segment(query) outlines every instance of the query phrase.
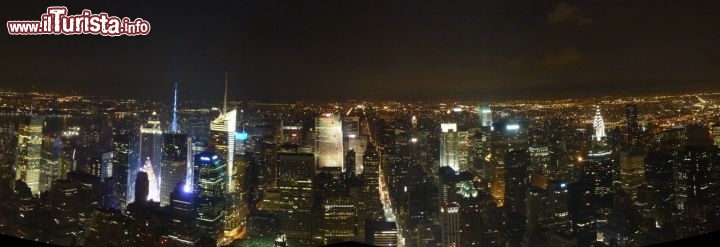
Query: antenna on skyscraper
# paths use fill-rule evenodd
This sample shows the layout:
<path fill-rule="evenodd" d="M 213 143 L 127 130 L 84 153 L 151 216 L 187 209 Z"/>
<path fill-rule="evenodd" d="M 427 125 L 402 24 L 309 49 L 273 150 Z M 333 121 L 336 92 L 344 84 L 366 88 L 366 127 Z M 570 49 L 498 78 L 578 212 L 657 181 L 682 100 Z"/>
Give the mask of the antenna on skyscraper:
<path fill-rule="evenodd" d="M 223 114 L 227 113 L 227 88 L 228 84 L 227 79 L 227 71 L 225 74 L 225 89 L 224 93 L 223 108 Z"/>
<path fill-rule="evenodd" d="M 177 118 L 177 96 L 178 86 L 177 81 L 174 85 L 173 107 L 172 112 L 172 121 L 170 127 L 170 132 L 173 133 L 177 133 L 178 131 Z"/>

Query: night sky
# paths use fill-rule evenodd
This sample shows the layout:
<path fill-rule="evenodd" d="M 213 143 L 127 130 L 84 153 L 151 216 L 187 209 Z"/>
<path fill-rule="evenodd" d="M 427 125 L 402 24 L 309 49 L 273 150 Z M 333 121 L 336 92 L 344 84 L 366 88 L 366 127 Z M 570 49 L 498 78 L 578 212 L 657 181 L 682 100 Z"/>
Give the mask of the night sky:
<path fill-rule="evenodd" d="M 15 36 L 0 34 L 0 87 L 15 89 L 34 88 L 91 95 L 143 98 L 167 97 L 173 82 L 179 82 L 182 99 L 221 99 L 225 71 L 229 74 L 231 99 L 277 100 L 378 99 L 420 100 L 449 98 L 476 100 L 559 98 L 611 95 L 647 94 L 720 90 L 720 1 L 540 1 L 530 0 L 386 1 L 382 0 L 360 1 L 281 1 L 263 0 L 247 1 L 197 1 L 141 0 L 40 1 L 5 1 L 0 9 L 2 20 L 38 20 L 48 6 L 67 6 L 70 14 L 78 14 L 84 9 L 120 17 L 142 18 L 150 22 L 152 29 L 148 36 L 107 37 L 91 35 L 68 35 Z"/>

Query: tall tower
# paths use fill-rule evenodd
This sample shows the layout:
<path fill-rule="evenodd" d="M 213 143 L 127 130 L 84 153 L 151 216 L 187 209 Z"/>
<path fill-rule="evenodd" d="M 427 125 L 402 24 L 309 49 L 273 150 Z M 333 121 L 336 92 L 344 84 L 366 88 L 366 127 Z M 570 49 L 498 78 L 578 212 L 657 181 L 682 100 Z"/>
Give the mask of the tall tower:
<path fill-rule="evenodd" d="M 18 133 L 17 152 L 17 159 L 15 164 L 16 180 L 23 180 L 30 189 L 33 195 L 39 194 L 41 189 L 40 183 L 41 169 L 40 165 L 41 161 L 42 139 L 43 122 L 44 118 L 39 116 L 31 116 L 26 124 L 22 124 Z"/>
<path fill-rule="evenodd" d="M 224 98 L 222 111 L 219 116 L 210 123 L 210 139 L 208 145 L 211 150 L 213 150 L 226 161 L 228 174 L 226 184 L 226 192 L 235 192 L 236 188 L 236 184 L 232 177 L 235 175 L 234 166 L 234 158 L 236 126 L 236 117 L 237 113 L 235 109 L 234 109 L 227 113 L 227 74 L 226 74 Z"/>
<path fill-rule="evenodd" d="M 141 126 L 140 131 L 140 152 L 139 169 L 147 173 L 149 182 L 149 194 L 147 200 L 152 200 L 156 202 L 160 201 L 161 168 L 162 150 L 162 134 L 161 125 L 157 113 L 153 112 L 147 123 Z"/>
<path fill-rule="evenodd" d="M 458 133 L 457 124 L 453 123 L 441 123 L 441 129 L 442 131 L 440 141 L 440 167 L 447 166 L 451 167 L 454 171 L 458 172 L 460 171 L 459 158 L 459 137 Z"/>
<path fill-rule="evenodd" d="M 593 127 L 595 131 L 595 133 L 594 137 L 596 141 L 600 142 L 604 136 L 605 138 L 605 127 L 603 119 L 600 110 L 600 105 L 596 106 L 596 112 L 595 116 L 593 120 Z"/>
<path fill-rule="evenodd" d="M 163 133 L 162 157 L 161 170 L 161 175 L 162 181 L 160 185 L 161 193 L 161 206 L 168 205 L 171 201 L 170 195 L 178 184 L 182 182 L 186 186 L 190 188 L 192 182 L 188 180 L 188 173 L 193 169 L 187 165 L 192 159 L 191 155 L 192 151 L 190 145 L 191 141 L 186 134 L 180 132 L 177 123 L 177 96 L 178 90 L 176 82 L 173 93 L 173 98 L 172 121 L 169 128 L 169 133 Z"/>
<path fill-rule="evenodd" d="M 239 183 L 237 181 L 238 172 L 234 157 L 236 136 L 236 123 L 237 111 L 234 109 L 228 112 L 227 109 L 227 90 L 228 82 L 226 73 L 224 94 L 222 111 L 218 117 L 210 123 L 210 131 L 209 148 L 215 152 L 225 163 L 224 189 L 226 194 L 223 200 L 224 206 L 223 213 L 222 226 L 225 232 L 229 232 L 241 225 L 240 213 L 240 202 L 239 193 L 237 193 Z"/>

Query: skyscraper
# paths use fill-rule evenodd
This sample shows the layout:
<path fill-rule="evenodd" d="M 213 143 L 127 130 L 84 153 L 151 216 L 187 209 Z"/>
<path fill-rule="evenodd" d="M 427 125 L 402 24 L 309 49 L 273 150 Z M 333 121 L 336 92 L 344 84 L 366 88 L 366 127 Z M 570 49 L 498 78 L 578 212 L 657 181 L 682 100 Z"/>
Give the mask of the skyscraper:
<path fill-rule="evenodd" d="M 357 216 L 357 210 L 355 206 L 354 200 L 347 195 L 335 194 L 326 199 L 323 204 L 323 227 L 324 237 L 328 243 L 342 242 L 352 240 L 356 235 L 355 220 Z"/>
<path fill-rule="evenodd" d="M 492 161 L 494 165 L 490 172 L 491 176 L 491 194 L 495 198 L 498 207 L 503 206 L 506 192 L 506 163 L 505 156 L 513 150 L 529 150 L 529 145 L 528 124 L 523 121 L 504 120 L 493 122 L 492 126 L 491 139 Z"/>
<path fill-rule="evenodd" d="M 343 162 L 343 141 L 342 124 L 340 120 L 340 116 L 336 114 L 327 113 L 315 118 L 315 146 L 314 148 L 316 156 L 318 169 L 316 171 L 327 170 L 334 172 L 341 172 L 345 170 Z"/>
<path fill-rule="evenodd" d="M 128 178 L 129 170 L 130 136 L 126 134 L 113 136 L 113 161 L 113 177 L 115 177 L 116 187 L 120 201 L 120 205 L 123 209 L 127 206 L 127 202 L 133 201 L 133 199 L 128 197 L 128 189 L 133 186 L 128 186 L 130 181 Z"/>
<path fill-rule="evenodd" d="M 188 138 L 186 134 L 180 132 L 177 122 L 177 91 L 178 93 L 177 83 L 175 83 L 173 94 L 172 119 L 169 128 L 169 133 L 164 133 L 163 138 L 161 171 L 161 199 L 160 201 L 162 206 L 169 204 L 171 200 L 170 193 L 174 191 L 175 187 L 180 183 L 184 184 L 191 192 L 192 184 L 192 180 L 190 177 L 192 174 L 192 152 L 191 148 L 192 144 L 192 138 Z"/>
<path fill-rule="evenodd" d="M 210 123 L 210 137 L 208 147 L 218 155 L 225 163 L 226 174 L 225 177 L 224 189 L 227 194 L 224 199 L 224 202 L 227 203 L 223 221 L 225 231 L 231 231 L 240 225 L 239 213 L 239 195 L 237 195 L 238 185 L 236 176 L 240 173 L 236 169 L 234 155 L 235 151 L 236 131 L 236 119 L 237 111 L 234 109 L 228 112 L 227 109 L 227 76 L 226 74 L 225 89 L 222 111 L 219 116 Z"/>
<path fill-rule="evenodd" d="M 61 137 L 51 137 L 47 136 L 42 138 L 41 170 L 40 183 L 40 191 L 50 190 L 54 181 L 63 177 L 64 177 L 62 165 L 62 162 L 60 162 L 61 148 Z"/>
<path fill-rule="evenodd" d="M 297 240 L 303 243 L 311 243 L 312 207 L 313 200 L 312 181 L 314 174 L 314 163 L 315 161 L 313 153 L 286 153 L 282 152 L 278 154 L 278 162 L 279 178 L 278 185 L 281 202 L 275 202 L 272 204 L 281 205 L 280 211 L 277 213 L 279 220 L 278 230 L 292 240 Z"/>
<path fill-rule="evenodd" d="M 149 177 L 147 173 L 142 171 L 139 171 L 136 176 L 134 189 L 135 187 L 135 194 L 134 203 L 143 203 L 148 200 L 149 194 Z"/>
<path fill-rule="evenodd" d="M 184 185 L 186 181 L 188 158 L 188 152 L 191 152 L 188 147 L 188 139 L 185 134 L 175 133 L 163 133 L 163 139 L 161 169 L 161 178 L 162 178 L 160 194 L 161 194 L 160 199 L 161 207 L 170 204 L 170 193 L 174 191 L 176 184 L 183 182 Z"/>
<path fill-rule="evenodd" d="M 633 103 L 626 105 L 626 116 L 627 126 L 628 142 L 631 144 L 636 144 L 638 141 L 640 133 L 639 119 L 638 112 L 638 105 Z"/>
<path fill-rule="evenodd" d="M 453 202 L 453 203 L 444 204 L 441 208 L 441 218 L 442 240 L 442 246 L 451 247 L 460 247 L 460 232 L 459 205 Z"/>
<path fill-rule="evenodd" d="M 484 103 L 479 106 L 478 111 L 481 126 L 484 127 L 490 127 L 492 124 L 492 113 L 491 109 L 489 105 L 485 103 Z"/>
<path fill-rule="evenodd" d="M 162 157 L 162 132 L 159 117 L 156 112 L 153 112 L 147 123 L 141 126 L 140 131 L 140 152 L 139 169 L 147 173 L 149 182 L 149 191 L 148 200 L 152 200 L 156 202 L 160 202 L 161 165 L 160 165 Z"/>
<path fill-rule="evenodd" d="M 225 202 L 227 175 L 227 167 L 224 160 L 216 153 L 212 152 L 205 152 L 195 155 L 194 164 L 194 192 L 197 196 L 196 204 L 197 206 L 197 223 L 199 228 L 203 231 L 205 235 L 217 238 L 221 236 L 223 232 L 223 221 L 225 214 Z"/>
<path fill-rule="evenodd" d="M 200 238 L 200 233 L 197 228 L 196 217 L 197 212 L 196 207 L 196 197 L 192 190 L 187 190 L 187 186 L 184 182 L 176 183 L 174 190 L 170 194 L 169 210 L 172 223 L 169 227 L 167 237 L 173 242 L 175 246 L 195 246 Z"/>
<path fill-rule="evenodd" d="M 23 180 L 30 189 L 33 195 L 37 195 L 41 192 L 40 183 L 41 169 L 40 165 L 41 161 L 42 137 L 43 125 L 44 118 L 40 116 L 30 116 L 26 123 L 21 124 L 18 132 L 17 153 L 17 160 L 15 166 L 16 175 L 14 179 Z"/>
<path fill-rule="evenodd" d="M 379 190 L 379 182 L 380 176 L 379 172 L 380 164 L 380 157 L 375 147 L 372 142 L 368 142 L 363 156 L 362 163 L 364 167 L 362 175 L 365 181 L 361 201 L 362 199 L 366 210 L 366 218 L 376 220 L 380 220 L 383 216 L 383 210 L 380 199 Z"/>
<path fill-rule="evenodd" d="M 637 197 L 638 189 L 645 181 L 645 168 L 644 164 L 646 155 L 643 150 L 632 149 L 627 151 L 621 151 L 619 154 L 619 165 L 620 169 L 619 174 L 619 180 L 624 191 L 631 195 L 634 201 Z"/>
<path fill-rule="evenodd" d="M 226 77 L 225 86 L 225 91 L 222 111 L 219 116 L 210 123 L 210 139 L 208 144 L 209 148 L 218 154 L 222 159 L 226 161 L 228 173 L 225 190 L 228 192 L 232 192 L 236 191 L 236 186 L 233 175 L 235 174 L 234 165 L 234 155 L 236 136 L 236 117 L 237 113 L 236 109 L 227 112 L 227 79 Z"/>
<path fill-rule="evenodd" d="M 441 126 L 440 151 L 440 167 L 446 166 L 451 167 L 454 171 L 458 172 L 460 171 L 459 158 L 459 140 L 460 138 L 458 133 L 457 124 L 453 123 L 442 123 Z"/>

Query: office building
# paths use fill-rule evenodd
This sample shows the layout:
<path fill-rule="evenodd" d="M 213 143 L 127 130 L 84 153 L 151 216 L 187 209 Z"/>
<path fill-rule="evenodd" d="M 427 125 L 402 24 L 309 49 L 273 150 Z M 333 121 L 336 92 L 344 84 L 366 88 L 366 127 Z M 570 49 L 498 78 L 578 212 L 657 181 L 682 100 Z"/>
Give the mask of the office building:
<path fill-rule="evenodd" d="M 40 187 L 41 167 L 42 139 L 43 124 L 44 118 L 40 116 L 30 116 L 25 122 L 21 124 L 17 135 L 17 157 L 15 165 L 15 179 L 24 181 L 30 189 L 30 190 L 33 195 L 38 195 L 41 191 L 41 189 L 49 189 Z"/>
<path fill-rule="evenodd" d="M 324 171 L 329 171 L 337 173 L 342 173 L 345 169 L 343 162 L 344 157 L 343 152 L 343 141 L 342 124 L 340 120 L 340 116 L 336 114 L 327 113 L 315 118 L 315 142 L 314 151 L 317 160 L 316 164 L 318 168 L 316 172 Z"/>
<path fill-rule="evenodd" d="M 223 233 L 223 220 L 225 216 L 225 202 L 227 175 L 227 166 L 224 161 L 217 153 L 211 152 L 205 152 L 195 155 L 194 160 L 193 182 L 194 188 L 194 192 L 197 196 L 196 202 L 197 208 L 197 222 L 198 226 L 205 236 L 209 236 L 215 238 L 219 238 Z"/>
<path fill-rule="evenodd" d="M 159 117 L 156 112 L 153 112 L 147 123 L 143 124 L 140 129 L 139 162 L 139 170 L 147 173 L 149 181 L 149 192 L 147 200 L 151 200 L 156 202 L 160 201 L 161 164 L 162 154 L 162 132 Z"/>

